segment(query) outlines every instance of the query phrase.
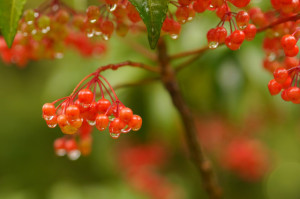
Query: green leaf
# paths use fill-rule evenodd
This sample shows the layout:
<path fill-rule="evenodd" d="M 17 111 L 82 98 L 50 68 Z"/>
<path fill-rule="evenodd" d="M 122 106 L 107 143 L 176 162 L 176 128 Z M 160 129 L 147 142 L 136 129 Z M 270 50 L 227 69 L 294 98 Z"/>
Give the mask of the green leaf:
<path fill-rule="evenodd" d="M 148 34 L 148 38 L 150 46 L 153 50 L 155 48 L 160 37 L 161 28 L 164 21 L 165 20 L 168 9 L 169 0 L 129 0 L 135 7 L 139 13 L 145 24 L 147 28 Z"/>
<path fill-rule="evenodd" d="M 6 42 L 10 48 L 12 44 L 17 31 L 18 23 L 19 20 L 21 16 L 24 5 L 26 1 L 27 0 L 0 0 L 0 28 Z"/>

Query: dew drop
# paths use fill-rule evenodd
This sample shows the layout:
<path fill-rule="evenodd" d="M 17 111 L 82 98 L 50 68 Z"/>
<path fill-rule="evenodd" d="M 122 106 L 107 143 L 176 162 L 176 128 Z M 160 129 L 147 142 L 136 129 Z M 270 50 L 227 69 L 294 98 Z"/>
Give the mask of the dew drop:
<path fill-rule="evenodd" d="M 55 56 L 54 54 L 55 58 L 60 59 L 62 59 L 64 55 L 63 53 L 59 52 L 57 52 L 56 54 L 55 52 Z"/>
<path fill-rule="evenodd" d="M 125 133 L 129 133 L 131 130 L 131 128 L 127 127 L 129 128 L 122 129 L 121 132 L 127 134 Z"/>
<path fill-rule="evenodd" d="M 47 27 L 41 30 L 43 34 L 45 34 L 50 31 L 50 26 Z"/>
<path fill-rule="evenodd" d="M 47 122 L 47 120 L 51 120 L 55 117 L 54 116 L 50 116 L 44 115 L 44 118 Z"/>
<path fill-rule="evenodd" d="M 94 36 L 94 32 L 92 31 L 93 32 L 88 32 L 87 35 L 88 38 L 92 38 Z"/>
<path fill-rule="evenodd" d="M 111 12 L 115 11 L 117 7 L 117 4 L 113 4 L 113 6 L 112 4 L 109 10 Z"/>
<path fill-rule="evenodd" d="M 102 32 L 100 31 L 96 31 L 93 33 L 97 36 L 101 36 L 102 34 Z"/>
<path fill-rule="evenodd" d="M 27 21 L 28 26 L 29 25 L 32 25 L 33 23 L 33 21 L 31 20 L 29 21 Z"/>
<path fill-rule="evenodd" d="M 216 49 L 218 47 L 219 43 L 215 41 L 213 41 L 209 43 L 208 47 L 211 49 Z"/>
<path fill-rule="evenodd" d="M 119 138 L 120 134 L 121 133 L 110 133 L 110 136 L 114 139 L 115 139 Z"/>
<path fill-rule="evenodd" d="M 39 13 L 38 12 L 34 12 L 34 17 L 37 18 L 39 17 Z"/>
<path fill-rule="evenodd" d="M 57 149 L 59 150 L 55 150 L 57 151 L 55 152 L 57 156 L 62 156 L 66 155 L 66 150 L 62 149 Z"/>
<path fill-rule="evenodd" d="M 102 37 L 105 41 L 109 40 L 109 36 L 104 34 L 103 33 Z"/>
<path fill-rule="evenodd" d="M 54 128 L 58 125 L 56 124 L 48 124 L 48 127 L 50 128 Z"/>
<path fill-rule="evenodd" d="M 170 37 L 175 40 L 176 39 L 178 39 L 179 35 L 175 34 L 171 34 Z"/>
<path fill-rule="evenodd" d="M 94 126 L 96 123 L 96 121 L 87 120 L 87 121 L 89 125 Z"/>
<path fill-rule="evenodd" d="M 79 150 L 73 150 L 68 153 L 68 158 L 71 160 L 76 160 L 80 157 L 81 153 Z"/>
<path fill-rule="evenodd" d="M 97 19 L 94 19 L 90 20 L 90 23 L 94 23 L 98 20 Z"/>

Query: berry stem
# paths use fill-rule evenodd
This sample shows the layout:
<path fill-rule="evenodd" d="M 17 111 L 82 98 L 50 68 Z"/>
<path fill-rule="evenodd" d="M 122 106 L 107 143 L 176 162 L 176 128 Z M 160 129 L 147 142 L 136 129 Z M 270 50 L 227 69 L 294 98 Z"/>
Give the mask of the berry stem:
<path fill-rule="evenodd" d="M 87 80 L 89 78 L 95 75 L 97 73 L 91 73 L 91 74 L 82 79 L 77 85 L 74 89 L 72 93 L 71 92 L 70 96 L 73 96 L 78 88 L 79 88 L 81 84 Z"/>
<path fill-rule="evenodd" d="M 99 74 L 99 78 L 100 76 L 107 84 L 110 88 L 110 89 L 114 96 L 116 100 L 116 101 L 120 101 L 119 100 L 114 90 L 106 78 Z"/>

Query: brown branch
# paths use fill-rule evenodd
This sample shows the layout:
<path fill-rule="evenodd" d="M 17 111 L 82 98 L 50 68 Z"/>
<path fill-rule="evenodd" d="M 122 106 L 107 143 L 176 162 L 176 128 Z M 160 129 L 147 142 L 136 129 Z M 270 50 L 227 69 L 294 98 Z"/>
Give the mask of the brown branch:
<path fill-rule="evenodd" d="M 300 14 L 296 14 L 296 15 L 291 16 L 279 19 L 276 21 L 264 27 L 257 29 L 257 33 L 260 33 L 268 29 L 280 24 L 290 21 L 295 21 L 300 19 Z M 170 56 L 170 59 L 174 59 L 183 58 L 191 55 L 202 54 L 208 50 L 209 50 L 208 46 L 206 46 L 199 49 L 189 51 L 180 53 Z M 224 43 L 220 44 L 218 45 L 220 46 L 224 44 Z"/>
<path fill-rule="evenodd" d="M 99 73 L 106 70 L 110 69 L 113 70 L 117 70 L 118 68 L 128 66 L 140 68 L 147 70 L 151 72 L 158 73 L 160 72 L 160 69 L 156 67 L 151 66 L 141 63 L 129 61 L 124 61 L 126 62 L 122 62 L 117 64 L 111 64 L 104 66 L 99 67 L 96 72 Z"/>
<path fill-rule="evenodd" d="M 179 112 L 183 122 L 185 130 L 185 137 L 189 151 L 191 157 L 200 173 L 202 177 L 203 184 L 208 195 L 210 199 L 220 199 L 222 194 L 221 193 L 221 189 L 216 181 L 215 176 L 210 163 L 206 158 L 198 141 L 197 135 L 197 131 L 192 112 L 190 110 L 186 104 L 183 98 L 176 78 L 174 69 L 170 66 L 170 58 L 167 53 L 167 49 L 164 41 L 162 39 L 158 45 L 158 59 L 160 64 L 162 81 L 165 87 L 169 93 L 172 99 L 173 103 Z"/>

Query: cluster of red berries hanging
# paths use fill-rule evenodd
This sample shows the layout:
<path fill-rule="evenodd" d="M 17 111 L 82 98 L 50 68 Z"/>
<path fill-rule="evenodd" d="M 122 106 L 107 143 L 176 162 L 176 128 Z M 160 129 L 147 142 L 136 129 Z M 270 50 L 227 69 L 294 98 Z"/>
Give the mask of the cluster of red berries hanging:
<path fill-rule="evenodd" d="M 300 0 L 271 0 L 271 4 L 275 10 L 264 12 L 259 8 L 251 8 L 248 12 L 253 23 L 258 27 L 264 27 L 271 23 L 275 23 L 279 20 L 283 20 L 285 18 L 293 17 L 285 22 L 283 21 L 278 25 L 274 25 L 266 31 L 265 37 L 263 43 L 263 49 L 265 53 L 265 58 L 263 62 L 264 68 L 272 73 L 278 68 L 281 67 L 288 69 L 299 65 L 298 60 L 294 56 L 297 54 L 298 48 L 296 45 L 288 44 L 282 44 L 282 38 L 286 35 L 293 35 L 297 40 L 299 37 L 299 32 L 297 32 L 299 25 L 299 17 L 296 17 L 300 11 Z M 288 41 L 292 37 L 286 37 L 287 41 L 285 42 L 296 42 L 294 41 Z"/>
<path fill-rule="evenodd" d="M 169 34 L 173 39 L 177 39 L 180 33 L 181 29 L 181 25 L 191 20 L 195 17 L 196 13 L 202 13 L 207 10 L 216 12 L 217 16 L 221 18 L 221 20 L 228 20 L 231 18 L 230 12 L 228 7 L 227 2 L 229 2 L 233 5 L 238 8 L 242 8 L 247 6 L 250 2 L 250 0 L 178 0 L 169 2 L 176 7 L 175 18 L 171 12 L 168 13 L 162 27 L 163 32 Z M 254 30 L 252 30 L 254 26 L 250 26 L 246 31 L 252 32 L 253 35 Z M 226 19 L 225 19 L 224 15 L 227 15 Z M 242 28 L 245 29 L 246 27 Z"/>
<path fill-rule="evenodd" d="M 101 2 L 100 6 L 89 6 L 85 13 L 80 13 L 74 10 L 59 0 L 52 0 L 34 10 L 29 10 L 25 11 L 23 16 L 19 23 L 18 33 L 11 49 L 7 47 L 2 36 L 0 39 L 0 51 L 2 59 L 5 63 L 14 63 L 21 67 L 26 65 L 29 60 L 49 59 L 58 58 L 62 58 L 66 47 L 70 46 L 76 49 L 84 56 L 100 55 L 105 52 L 106 47 L 101 39 L 106 40 L 110 38 L 114 31 L 120 36 L 125 36 L 130 28 L 134 29 L 136 23 L 141 21 L 139 14 L 133 5 L 128 0 L 106 0 Z"/>
<path fill-rule="evenodd" d="M 291 101 L 291 102 L 296 104 L 300 104 L 300 89 L 298 85 L 298 81 L 300 69 L 299 65 L 298 67 L 294 67 L 288 70 L 282 67 L 278 68 L 274 71 L 274 79 L 271 80 L 268 85 L 269 90 L 271 94 L 272 95 L 276 95 L 280 93 L 281 91 L 281 96 L 284 101 Z"/>
<path fill-rule="evenodd" d="M 96 72 L 91 74 L 85 78 L 79 83 L 70 96 L 62 98 L 51 103 L 44 104 L 42 110 L 43 116 L 49 128 L 54 128 L 58 125 L 62 131 L 66 136 L 55 141 L 54 147 L 57 155 L 63 155 L 67 153 L 71 159 L 75 159 L 80 152 L 85 155 L 89 153 L 90 149 L 91 139 L 90 135 L 92 131 L 91 127 L 95 126 L 99 131 L 103 131 L 108 128 L 111 137 L 117 139 L 121 134 L 140 130 L 142 123 L 142 119 L 139 115 L 134 115 L 131 109 L 123 105 L 109 83 L 100 73 L 101 69 Z M 75 137 L 79 137 L 80 143 L 83 142 L 82 146 L 78 148 Z M 101 96 L 99 100 L 96 99 L 96 93 L 99 89 Z M 109 99 L 105 99 L 105 95 L 109 95 Z M 85 81 L 90 78 L 92 79 L 84 84 Z M 56 105 L 54 105 L 60 101 L 60 105 Z"/>

